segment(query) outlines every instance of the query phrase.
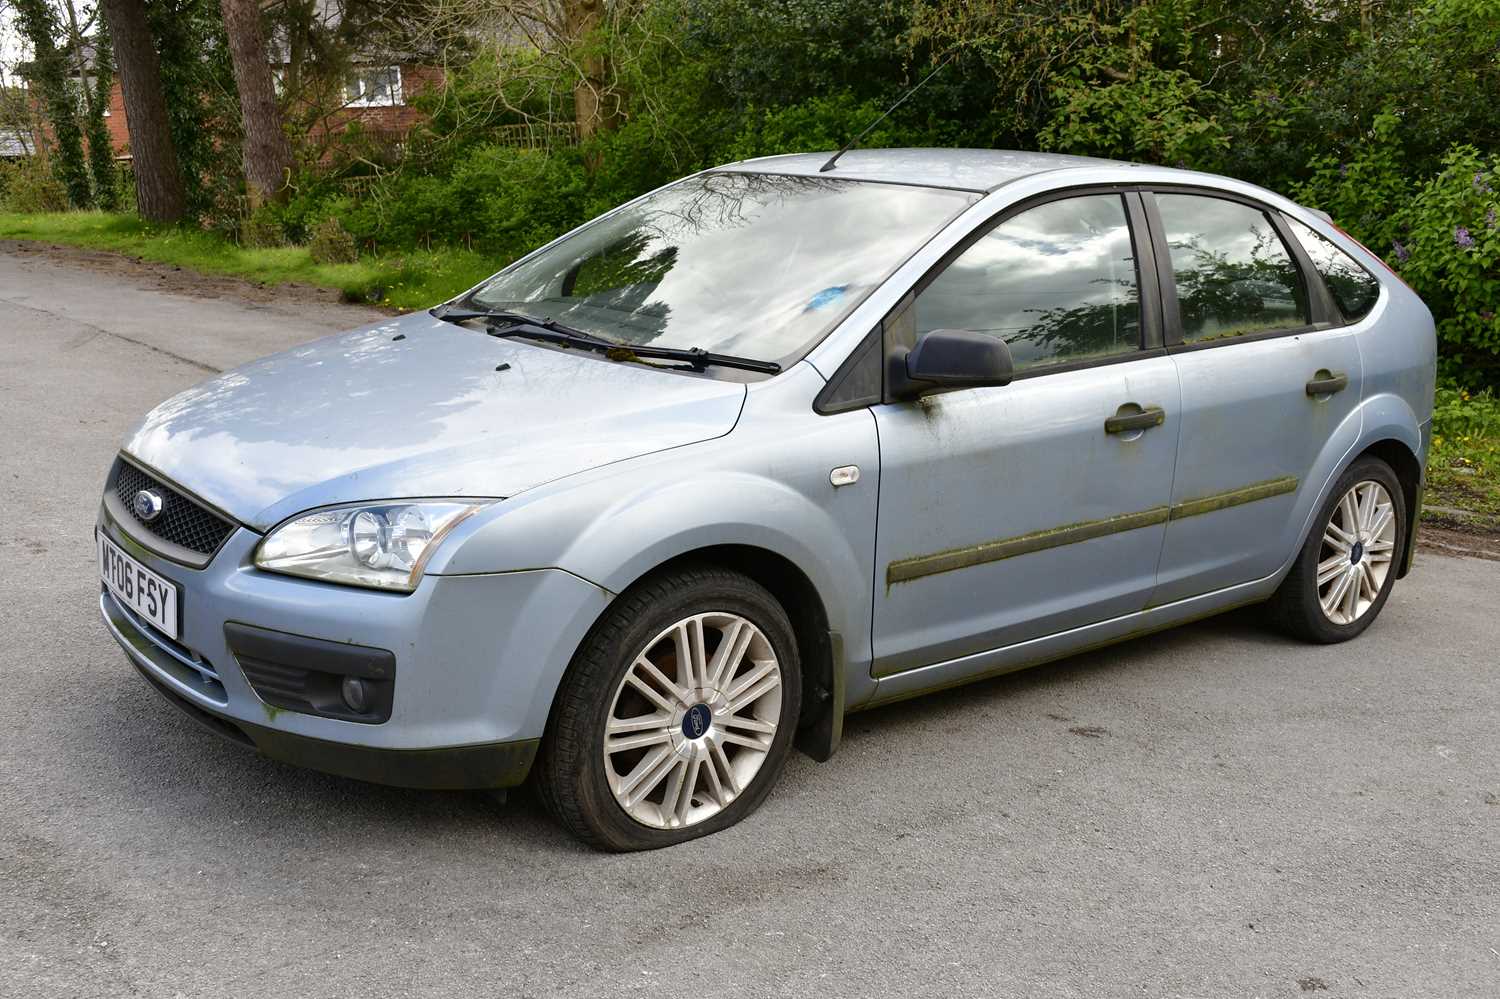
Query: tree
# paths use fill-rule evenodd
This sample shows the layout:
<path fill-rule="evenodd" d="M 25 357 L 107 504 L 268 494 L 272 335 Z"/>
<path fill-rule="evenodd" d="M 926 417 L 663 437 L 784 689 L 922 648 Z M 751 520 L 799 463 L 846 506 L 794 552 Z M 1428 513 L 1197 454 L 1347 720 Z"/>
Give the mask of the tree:
<path fill-rule="evenodd" d="M 256 0 L 222 0 L 221 4 L 241 109 L 244 135 L 242 153 L 246 190 L 252 209 L 267 200 L 283 197 L 292 167 L 292 155 L 277 100 L 268 60 L 259 6 Z"/>
<path fill-rule="evenodd" d="M 138 211 L 145 220 L 162 223 L 179 221 L 187 211 L 183 179 L 170 132 L 159 61 L 149 26 L 144 0 L 102 0 L 114 46 L 114 52 L 124 100 L 135 178 Z"/>
<path fill-rule="evenodd" d="M 501 92 L 499 99 L 512 110 L 527 115 L 529 107 L 544 103 L 551 113 L 558 84 L 565 86 L 579 138 L 584 141 L 604 131 L 616 129 L 624 121 L 625 95 L 618 78 L 615 55 L 622 29 L 641 13 L 641 0 L 436 0 L 427 37 L 435 41 L 467 35 L 484 39 L 495 59 L 506 67 L 504 84 L 516 93 Z"/>
<path fill-rule="evenodd" d="M 54 174 L 66 189 L 69 202 L 76 208 L 92 206 L 92 192 L 84 159 L 81 133 L 77 120 L 76 108 L 68 81 L 66 57 L 54 42 L 60 30 L 55 12 L 46 0 L 14 0 L 14 5 L 22 30 L 33 48 L 33 58 L 25 73 L 42 97 L 52 134 Z"/>
<path fill-rule="evenodd" d="M 230 211 L 238 218 L 238 209 L 230 207 L 230 198 L 238 196 L 241 185 L 239 165 L 239 107 L 219 0 L 147 0 L 147 25 L 157 50 L 162 90 L 166 102 L 168 129 L 183 181 L 187 213 L 194 215 L 213 215 L 223 219 Z"/>
<path fill-rule="evenodd" d="M 580 140 L 586 140 L 602 130 L 618 127 L 621 109 L 618 98 L 609 93 L 612 69 L 610 57 L 603 35 L 605 23 L 605 0 L 567 0 L 562 5 L 562 38 L 572 50 L 576 76 L 574 84 L 575 119 Z"/>
<path fill-rule="evenodd" d="M 79 83 L 85 122 L 83 130 L 87 141 L 88 167 L 93 179 L 95 200 L 101 209 L 112 210 L 118 207 L 118 192 L 114 170 L 114 152 L 105 117 L 108 107 L 113 80 L 113 64 L 107 27 L 101 14 L 96 11 L 90 20 L 81 20 L 74 0 L 64 0 L 70 46 Z M 88 34 L 91 27 L 95 30 L 91 65 L 89 57 Z"/>

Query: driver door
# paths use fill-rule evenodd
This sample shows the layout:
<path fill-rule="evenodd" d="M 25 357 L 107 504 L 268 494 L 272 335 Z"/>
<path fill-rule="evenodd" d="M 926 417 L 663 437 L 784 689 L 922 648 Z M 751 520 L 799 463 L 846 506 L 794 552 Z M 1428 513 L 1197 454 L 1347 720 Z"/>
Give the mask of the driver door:
<path fill-rule="evenodd" d="M 932 686 L 959 680 L 984 667 L 963 657 L 1141 610 L 1153 590 L 1166 527 L 1177 445 L 1180 394 L 1176 369 L 1161 349 L 1155 270 L 1137 196 L 1116 191 L 1064 196 L 1010 212 L 964 247 L 886 322 L 887 347 L 908 345 L 933 328 L 965 329 L 1005 338 L 1014 358 L 1016 378 L 1007 386 L 959 389 L 874 407 L 881 450 L 872 672 L 879 678 L 930 666 Z"/>

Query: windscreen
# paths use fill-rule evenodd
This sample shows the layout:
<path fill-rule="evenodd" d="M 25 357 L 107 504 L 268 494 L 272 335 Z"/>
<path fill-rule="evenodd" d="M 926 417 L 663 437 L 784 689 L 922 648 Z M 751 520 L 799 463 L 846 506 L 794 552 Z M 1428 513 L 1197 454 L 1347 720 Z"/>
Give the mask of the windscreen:
<path fill-rule="evenodd" d="M 766 360 L 782 360 L 810 348 L 904 260 L 979 196 L 969 192 L 811 177 L 724 172 L 698 175 L 655 193 L 597 221 L 494 277 L 463 303 L 476 308 L 511 311 L 557 322 L 623 343 L 708 350 Z"/>

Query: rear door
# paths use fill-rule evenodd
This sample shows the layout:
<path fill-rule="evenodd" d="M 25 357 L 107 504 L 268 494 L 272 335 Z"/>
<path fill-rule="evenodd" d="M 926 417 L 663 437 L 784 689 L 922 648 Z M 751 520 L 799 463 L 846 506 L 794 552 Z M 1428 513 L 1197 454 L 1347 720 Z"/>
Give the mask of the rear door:
<path fill-rule="evenodd" d="M 1165 529 L 1180 410 L 1176 371 L 1160 345 L 1154 264 L 1136 196 L 1115 191 L 1070 195 L 1015 210 L 969 242 L 886 321 L 887 347 L 912 346 L 919 335 L 936 328 L 965 329 L 1004 338 L 1010 344 L 1018 376 L 1007 386 L 963 389 L 874 406 L 881 452 L 873 640 L 876 677 L 938 663 L 933 686 L 983 669 L 966 656 L 1141 609 L 1151 592 Z M 1132 245 L 1132 217 L 1136 220 L 1139 242 Z"/>
<path fill-rule="evenodd" d="M 1179 450 L 1155 605 L 1265 577 L 1275 571 L 1296 548 L 1302 520 L 1295 515 L 1300 495 L 1324 484 L 1310 479 L 1322 456 L 1343 453 L 1357 441 L 1362 368 L 1356 332 L 1336 321 L 1331 300 L 1320 281 L 1310 280 L 1306 257 L 1281 214 L 1244 198 L 1201 190 L 1175 189 L 1144 196 L 1157 242 L 1162 277 L 1167 349 L 1178 370 L 1182 394 Z"/>

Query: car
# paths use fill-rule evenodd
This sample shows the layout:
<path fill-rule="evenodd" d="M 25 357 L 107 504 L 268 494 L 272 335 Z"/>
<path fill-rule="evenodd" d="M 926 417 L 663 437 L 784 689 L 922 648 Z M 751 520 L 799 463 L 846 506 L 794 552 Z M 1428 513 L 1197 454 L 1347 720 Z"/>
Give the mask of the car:
<path fill-rule="evenodd" d="M 422 788 L 506 789 L 530 778 L 563 827 L 600 849 L 665 847 L 739 823 L 765 800 L 794 747 L 821 761 L 836 751 L 848 713 L 1005 673 L 1255 602 L 1290 634 L 1321 644 L 1350 640 L 1371 626 L 1411 561 L 1434 403 L 1435 330 L 1428 308 L 1382 261 L 1317 213 L 1248 183 L 1208 174 L 1070 156 L 987 150 L 912 149 L 769 157 L 708 169 L 633 200 L 522 258 L 450 303 L 296 347 L 225 373 L 160 404 L 128 437 L 109 471 L 96 527 L 103 621 L 149 684 L 211 729 L 270 757 L 362 780 Z"/>

